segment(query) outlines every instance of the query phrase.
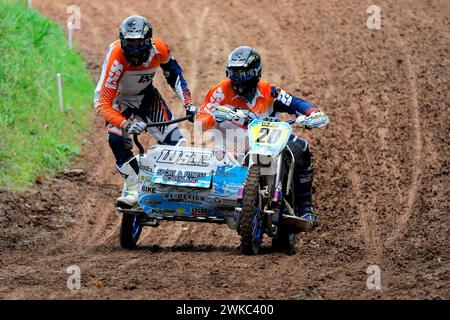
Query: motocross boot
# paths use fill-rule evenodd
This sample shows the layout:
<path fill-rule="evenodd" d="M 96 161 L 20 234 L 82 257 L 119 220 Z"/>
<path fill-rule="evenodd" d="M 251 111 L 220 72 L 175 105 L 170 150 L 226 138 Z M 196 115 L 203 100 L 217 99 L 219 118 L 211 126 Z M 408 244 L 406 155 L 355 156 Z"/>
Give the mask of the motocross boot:
<path fill-rule="evenodd" d="M 121 165 L 116 165 L 119 172 L 125 179 L 125 185 L 122 194 L 116 201 L 117 206 L 123 208 L 132 208 L 137 204 L 138 200 L 138 182 L 139 166 L 136 158 L 134 156 L 132 159 L 125 163 Z"/>
<path fill-rule="evenodd" d="M 295 193 L 296 215 L 302 219 L 310 222 L 313 227 L 317 227 L 318 223 L 317 218 L 314 212 L 312 198 L 312 191 L 314 170 L 314 166 L 312 164 L 309 168 L 305 169 L 298 170 L 294 173 L 295 185 L 294 189 Z"/>

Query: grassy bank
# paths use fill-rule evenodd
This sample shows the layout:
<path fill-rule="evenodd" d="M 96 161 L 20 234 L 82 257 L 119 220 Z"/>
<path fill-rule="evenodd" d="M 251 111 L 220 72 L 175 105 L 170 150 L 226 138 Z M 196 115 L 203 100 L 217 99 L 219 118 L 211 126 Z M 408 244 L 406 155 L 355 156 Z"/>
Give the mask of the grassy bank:
<path fill-rule="evenodd" d="M 0 188 L 19 190 L 26 188 L 39 176 L 51 175 L 64 167 L 70 159 L 79 152 L 81 141 L 80 133 L 87 128 L 93 91 L 93 83 L 81 58 L 76 52 L 67 48 L 66 38 L 60 26 L 23 4 L 0 0 L 0 127 L 2 134 L 0 141 Z M 63 83 L 64 112 L 59 112 L 56 79 L 56 73 L 62 73 Z"/>

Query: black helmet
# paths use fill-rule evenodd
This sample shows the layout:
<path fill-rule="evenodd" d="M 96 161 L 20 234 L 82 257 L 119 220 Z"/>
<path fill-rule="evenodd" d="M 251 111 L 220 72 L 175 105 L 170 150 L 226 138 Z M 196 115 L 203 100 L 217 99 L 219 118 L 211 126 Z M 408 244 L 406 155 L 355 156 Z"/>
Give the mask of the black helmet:
<path fill-rule="evenodd" d="M 226 76 L 231 79 L 235 91 L 241 96 L 248 96 L 252 97 L 256 92 L 256 87 L 261 78 L 262 69 L 261 56 L 253 49 L 246 46 L 241 46 L 236 49 L 230 54 L 228 58 Z"/>
<path fill-rule="evenodd" d="M 149 58 L 152 47 L 152 42 L 153 30 L 151 25 L 146 18 L 134 15 L 136 16 L 131 16 L 125 19 L 119 29 L 119 36 L 123 53 L 128 61 L 135 66 L 143 65 Z"/>

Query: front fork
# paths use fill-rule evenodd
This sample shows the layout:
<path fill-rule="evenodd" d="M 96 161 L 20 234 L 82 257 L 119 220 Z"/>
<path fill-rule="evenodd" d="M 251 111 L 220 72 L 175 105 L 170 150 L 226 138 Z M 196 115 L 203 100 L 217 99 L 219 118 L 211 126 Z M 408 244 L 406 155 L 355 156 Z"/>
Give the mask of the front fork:
<path fill-rule="evenodd" d="M 274 179 L 268 179 L 269 183 L 267 188 L 263 197 L 267 201 L 262 201 L 266 203 L 265 208 L 261 208 L 266 232 L 270 237 L 276 236 L 277 226 L 281 213 L 281 207 L 284 202 L 283 185 L 284 161 L 282 153 L 276 158 L 277 168 Z M 243 184 L 240 189 L 238 195 L 238 200 L 239 206 L 235 208 L 234 217 L 236 228 L 239 234 L 239 222 L 242 211 L 242 201 L 244 197 L 244 190 L 245 184 Z M 294 161 L 290 161 L 286 194 L 288 195 L 291 191 L 291 187 L 294 169 Z M 273 189 L 273 193 L 269 191 Z M 274 181 L 274 184 L 269 182 Z"/>

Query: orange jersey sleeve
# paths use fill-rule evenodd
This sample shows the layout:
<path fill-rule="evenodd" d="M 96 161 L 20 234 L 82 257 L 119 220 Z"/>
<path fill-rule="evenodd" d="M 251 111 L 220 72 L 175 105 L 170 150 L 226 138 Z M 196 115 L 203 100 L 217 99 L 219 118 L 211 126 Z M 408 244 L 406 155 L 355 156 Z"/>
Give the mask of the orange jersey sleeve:
<path fill-rule="evenodd" d="M 210 90 L 206 96 L 201 106 L 199 111 L 196 115 L 196 121 L 201 127 L 204 130 L 212 129 L 215 126 L 216 122 L 212 112 L 216 107 L 220 106 L 225 99 L 225 95 L 221 86 L 222 83 L 219 83 Z"/>
<path fill-rule="evenodd" d="M 110 47 L 103 65 L 102 73 L 97 87 L 95 93 L 95 100 L 94 102 L 97 113 L 101 115 L 107 122 L 117 127 L 119 127 L 126 119 L 119 111 L 114 109 L 113 105 L 119 86 L 120 79 L 123 75 L 125 62 L 119 41 L 115 41 Z"/>
<path fill-rule="evenodd" d="M 163 64 L 168 62 L 171 57 L 171 52 L 169 47 L 167 43 L 164 41 L 156 37 L 153 37 L 153 42 L 154 46 L 159 53 L 159 64 Z"/>

